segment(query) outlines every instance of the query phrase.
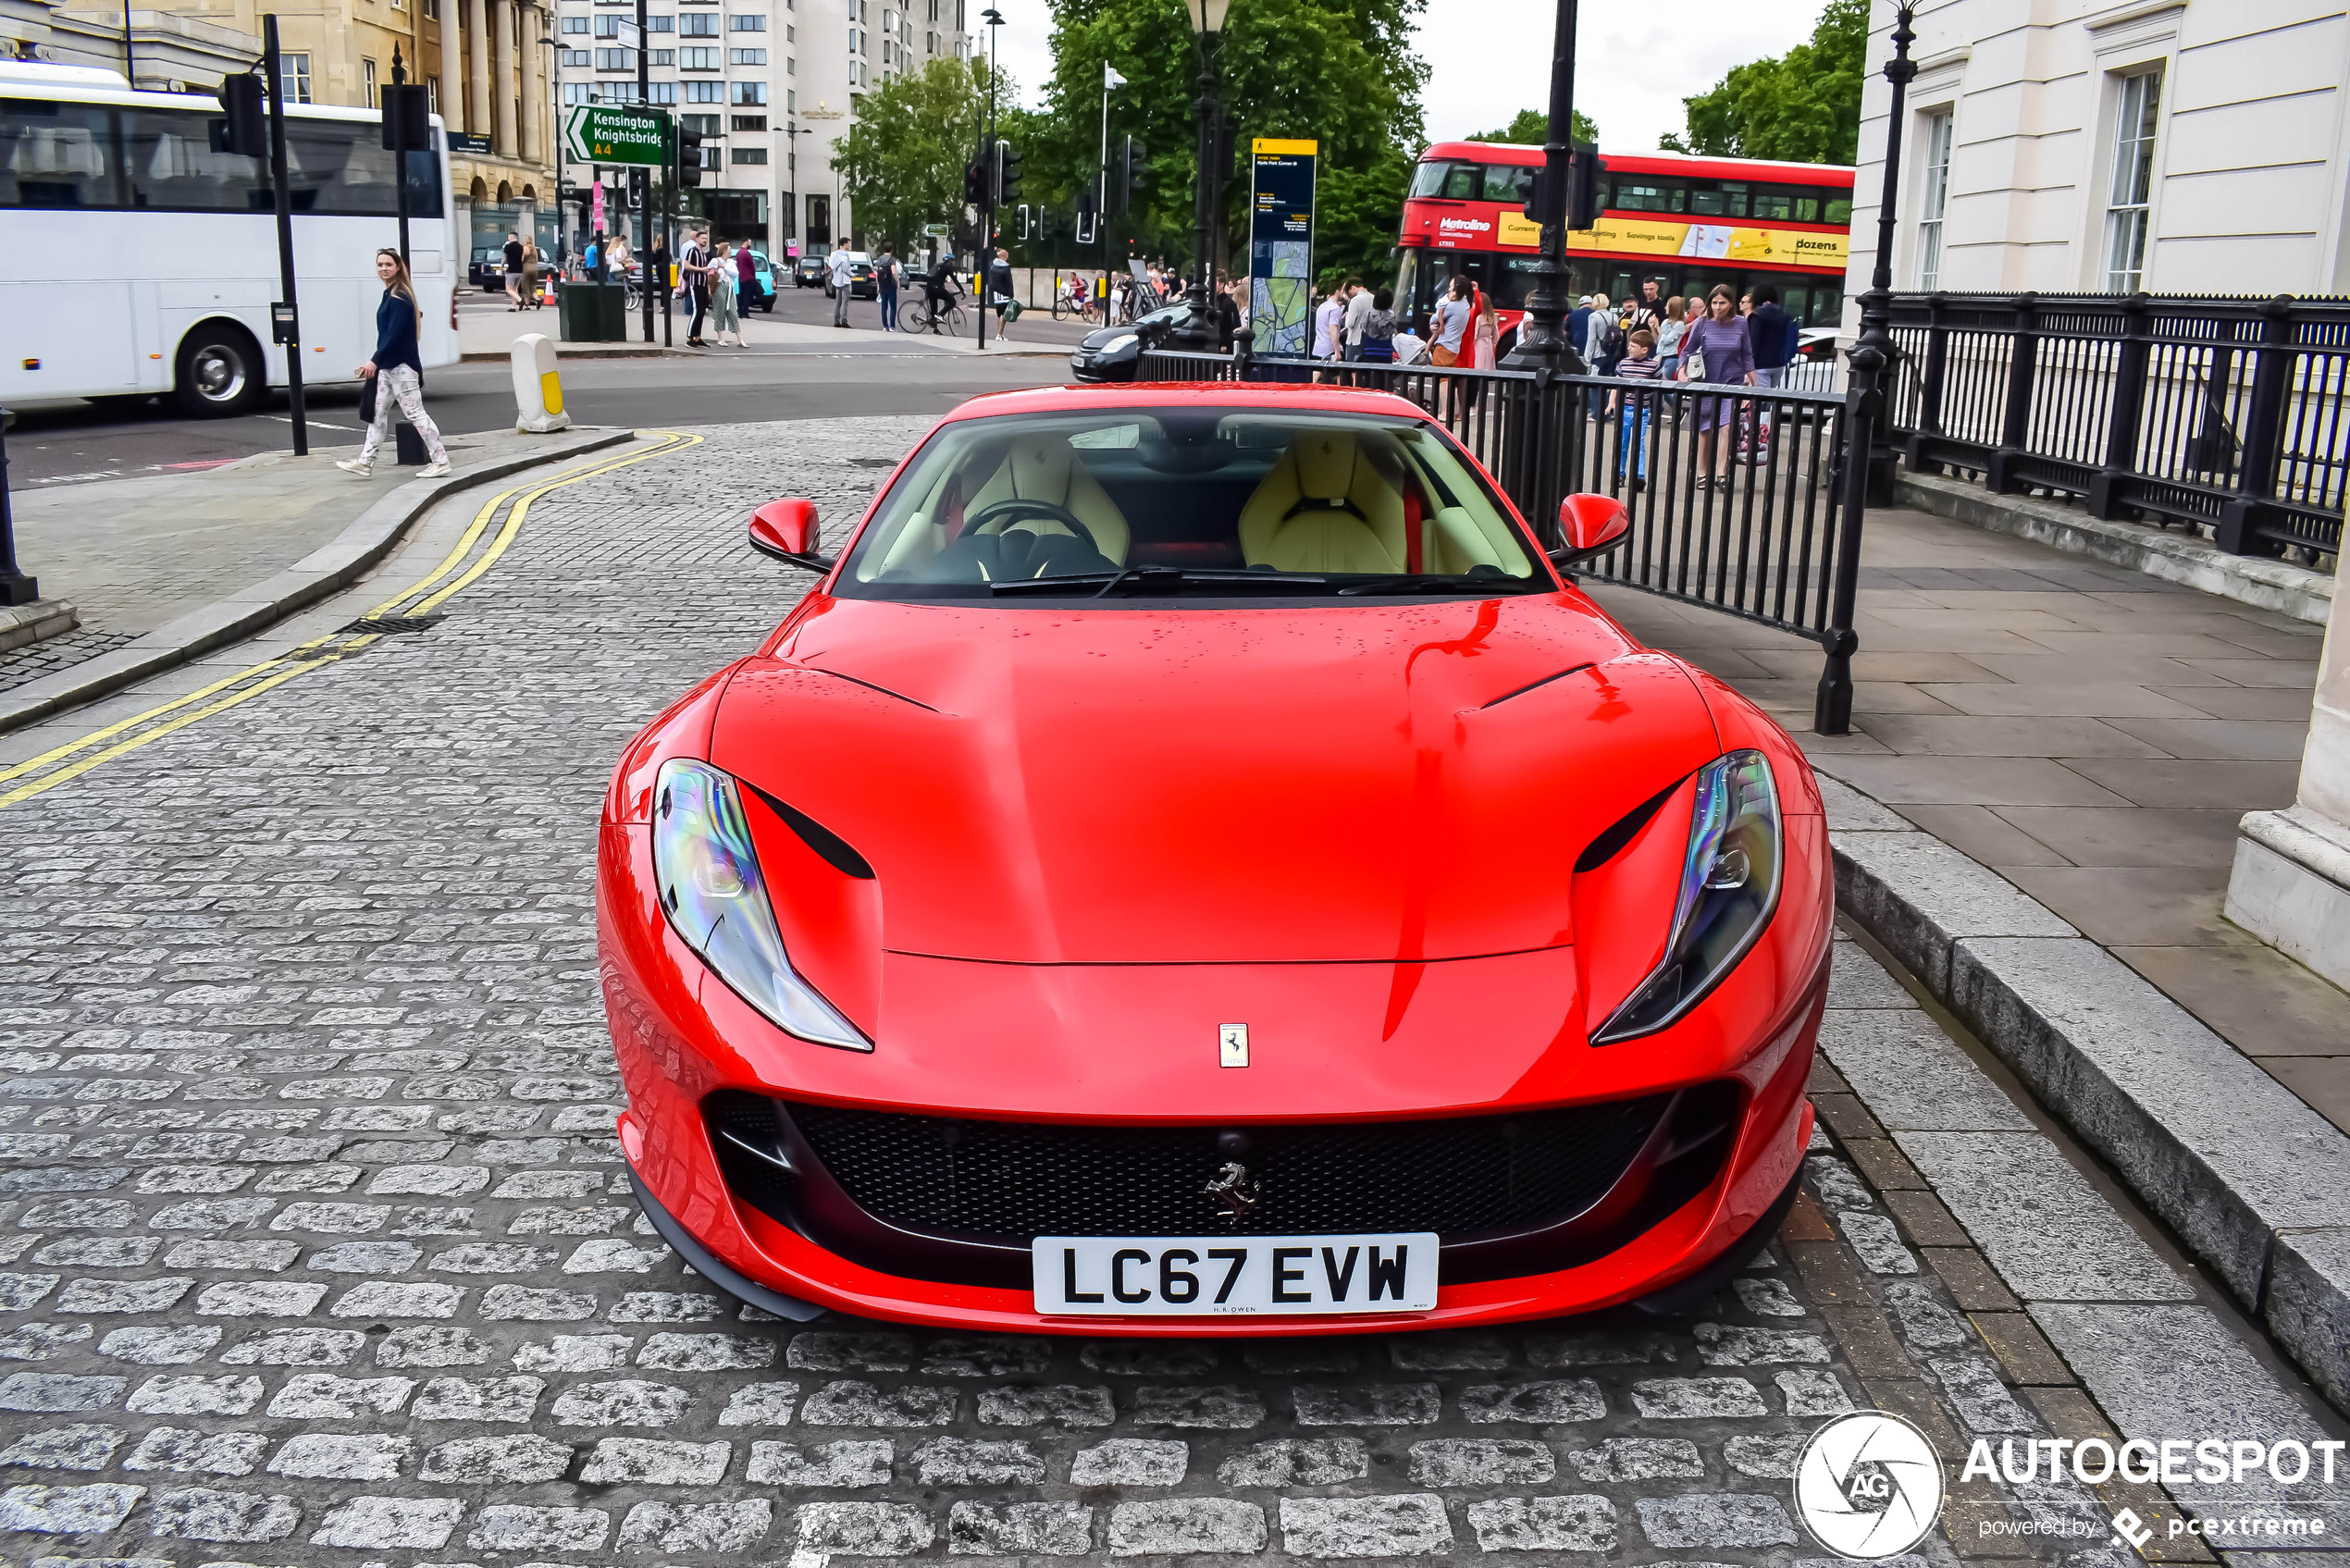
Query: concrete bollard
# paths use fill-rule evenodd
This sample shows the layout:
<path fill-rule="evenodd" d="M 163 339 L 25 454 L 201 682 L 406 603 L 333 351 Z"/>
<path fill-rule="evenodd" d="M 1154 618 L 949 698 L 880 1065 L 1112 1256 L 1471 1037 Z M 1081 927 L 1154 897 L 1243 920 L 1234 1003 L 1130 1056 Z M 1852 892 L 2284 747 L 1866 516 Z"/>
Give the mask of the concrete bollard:
<path fill-rule="evenodd" d="M 565 411 L 554 343 L 545 335 L 533 333 L 516 339 L 511 352 L 513 389 L 517 403 L 517 433 L 550 433 L 570 427 L 574 422 Z"/>

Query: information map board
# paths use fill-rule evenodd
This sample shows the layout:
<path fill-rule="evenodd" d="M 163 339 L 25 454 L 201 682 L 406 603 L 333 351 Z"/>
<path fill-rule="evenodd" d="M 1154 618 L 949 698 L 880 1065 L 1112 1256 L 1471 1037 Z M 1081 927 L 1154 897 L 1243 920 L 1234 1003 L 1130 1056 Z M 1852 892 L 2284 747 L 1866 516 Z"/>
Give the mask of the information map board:
<path fill-rule="evenodd" d="M 1254 353 L 1305 356 L 1309 352 L 1314 308 L 1313 245 L 1318 142 L 1260 138 L 1252 141 L 1252 196 L 1250 209 L 1250 317 Z"/>

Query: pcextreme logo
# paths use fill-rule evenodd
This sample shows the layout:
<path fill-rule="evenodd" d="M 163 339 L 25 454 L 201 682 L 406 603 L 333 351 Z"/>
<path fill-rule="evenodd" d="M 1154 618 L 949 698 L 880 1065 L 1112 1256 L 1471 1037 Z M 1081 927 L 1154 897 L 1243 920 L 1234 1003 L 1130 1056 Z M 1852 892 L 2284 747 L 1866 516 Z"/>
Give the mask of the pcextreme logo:
<path fill-rule="evenodd" d="M 1821 1546 L 1841 1557 L 1867 1562 L 1889 1558 L 1912 1549 L 1933 1528 L 1945 1497 L 1945 1478 L 1941 1462 L 1926 1437 L 1908 1421 L 1878 1411 L 1860 1411 L 1831 1420 L 1814 1433 L 1797 1463 L 1793 1491 L 1798 1515 Z"/>

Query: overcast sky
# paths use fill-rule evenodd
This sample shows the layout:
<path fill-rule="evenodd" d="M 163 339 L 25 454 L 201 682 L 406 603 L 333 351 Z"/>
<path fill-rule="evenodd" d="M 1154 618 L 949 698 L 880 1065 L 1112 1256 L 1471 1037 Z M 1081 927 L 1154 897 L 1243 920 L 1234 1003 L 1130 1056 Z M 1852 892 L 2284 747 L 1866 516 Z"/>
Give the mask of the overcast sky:
<path fill-rule="evenodd" d="M 1779 53 L 1808 38 L 1821 8 L 1819 0 L 1682 0 L 1672 7 L 1583 2 L 1577 75 L 1576 105 L 1599 125 L 1603 150 L 1632 152 L 1654 149 L 1661 135 L 1683 127 L 1681 99 L 1705 90 L 1732 66 Z M 1518 108 L 1546 105 L 1554 0 L 1429 0 L 1418 43 L 1430 71 L 1424 93 L 1428 131 L 1433 139 L 1453 138 L 1504 126 Z M 1006 20 L 999 35 L 1002 62 L 1032 105 L 1051 72 L 1049 12 L 1044 0 L 995 0 Z"/>

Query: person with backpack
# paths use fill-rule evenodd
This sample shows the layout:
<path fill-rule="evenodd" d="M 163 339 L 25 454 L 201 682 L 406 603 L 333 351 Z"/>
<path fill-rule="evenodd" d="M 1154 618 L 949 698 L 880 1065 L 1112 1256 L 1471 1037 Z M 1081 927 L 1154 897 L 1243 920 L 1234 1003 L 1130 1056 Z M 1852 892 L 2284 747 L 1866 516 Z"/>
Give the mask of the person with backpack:
<path fill-rule="evenodd" d="M 1397 319 L 1391 308 L 1395 297 L 1391 290 L 1381 287 L 1371 295 L 1371 309 L 1364 315 L 1356 358 L 1366 364 L 1392 364 L 1395 359 Z"/>

